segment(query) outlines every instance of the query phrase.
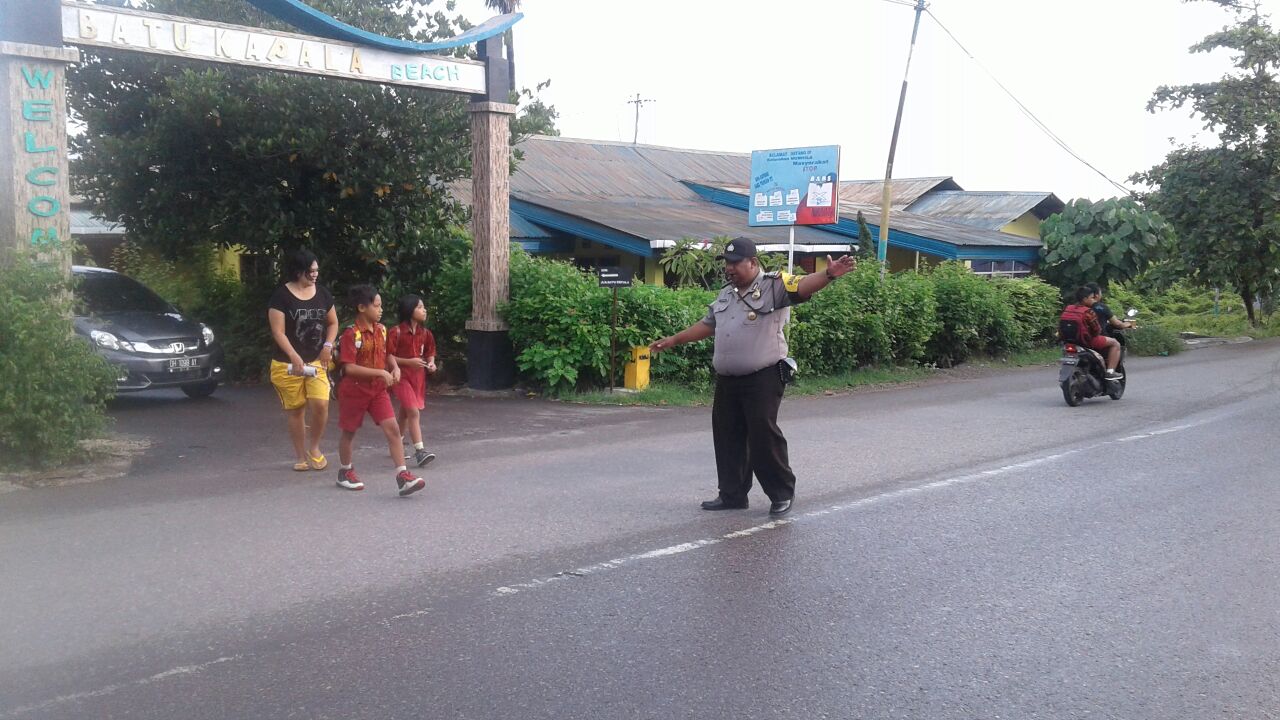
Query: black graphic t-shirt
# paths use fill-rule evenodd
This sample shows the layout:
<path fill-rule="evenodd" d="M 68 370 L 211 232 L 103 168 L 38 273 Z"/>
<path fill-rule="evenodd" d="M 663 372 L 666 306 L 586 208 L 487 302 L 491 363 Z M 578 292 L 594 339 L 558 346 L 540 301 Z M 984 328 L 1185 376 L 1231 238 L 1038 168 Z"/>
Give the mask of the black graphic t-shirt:
<path fill-rule="evenodd" d="M 334 306 L 332 297 L 328 290 L 322 286 L 317 285 L 315 294 L 310 300 L 301 300 L 292 293 L 286 285 L 280 285 L 269 300 L 269 308 L 282 312 L 284 316 L 285 334 L 293 348 L 304 362 L 310 363 L 319 357 L 326 336 L 325 331 L 328 313 Z M 273 359 L 283 362 L 289 362 L 289 356 L 277 346 L 273 354 Z"/>

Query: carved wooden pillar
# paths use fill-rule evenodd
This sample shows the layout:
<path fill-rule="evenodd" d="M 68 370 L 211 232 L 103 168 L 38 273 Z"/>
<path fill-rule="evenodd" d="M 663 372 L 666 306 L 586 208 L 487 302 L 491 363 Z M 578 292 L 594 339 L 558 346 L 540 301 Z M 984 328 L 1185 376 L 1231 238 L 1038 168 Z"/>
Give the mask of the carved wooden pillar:
<path fill-rule="evenodd" d="M 510 120 L 517 106 L 505 103 L 483 101 L 470 103 L 472 142 L 473 309 L 471 319 L 465 324 L 468 331 L 468 383 L 473 389 L 490 390 L 511 387 L 514 383 L 514 361 L 507 325 L 500 318 L 496 309 L 509 298 L 509 222 Z"/>
<path fill-rule="evenodd" d="M 69 267 L 70 254 L 62 245 L 70 242 L 70 193 L 66 123 L 65 64 L 79 61 L 79 51 L 69 48 L 0 41 L 0 261 L 14 249 L 35 248 L 45 259 L 58 259 Z"/>

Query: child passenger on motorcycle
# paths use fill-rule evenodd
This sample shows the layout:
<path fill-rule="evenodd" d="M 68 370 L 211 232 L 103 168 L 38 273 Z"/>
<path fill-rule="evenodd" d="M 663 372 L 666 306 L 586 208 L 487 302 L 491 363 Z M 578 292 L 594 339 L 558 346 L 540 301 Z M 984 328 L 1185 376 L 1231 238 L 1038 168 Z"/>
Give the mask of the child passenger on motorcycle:
<path fill-rule="evenodd" d="M 1110 309 L 1102 300 L 1103 294 L 1100 286 L 1096 283 L 1090 283 L 1084 286 L 1097 295 L 1097 301 L 1093 304 L 1092 308 L 1097 316 L 1100 324 L 1107 335 L 1114 337 L 1116 330 L 1131 329 L 1137 325 L 1131 320 L 1122 320 L 1116 317 Z"/>
<path fill-rule="evenodd" d="M 1076 302 L 1065 310 L 1063 314 L 1074 313 L 1083 318 L 1083 324 L 1080 328 L 1078 342 L 1102 354 L 1105 362 L 1105 376 L 1108 381 L 1117 381 L 1123 378 L 1115 369 L 1120 361 L 1121 351 L 1119 342 L 1114 338 L 1104 333 L 1093 306 L 1101 301 L 1100 292 L 1088 286 L 1081 286 L 1075 292 Z"/>

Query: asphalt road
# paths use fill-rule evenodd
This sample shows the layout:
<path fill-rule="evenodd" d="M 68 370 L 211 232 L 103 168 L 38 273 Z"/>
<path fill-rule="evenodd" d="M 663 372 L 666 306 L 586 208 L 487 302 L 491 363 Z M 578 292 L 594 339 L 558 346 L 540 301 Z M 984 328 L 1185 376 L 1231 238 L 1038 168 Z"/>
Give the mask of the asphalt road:
<path fill-rule="evenodd" d="M 356 461 L 369 489 L 354 494 L 334 488 L 332 473 L 294 473 L 271 391 L 230 389 L 203 403 L 158 393 L 117 402 L 118 429 L 154 442 L 129 477 L 0 494 L 0 718 L 1211 718 L 1280 718 L 1280 546 L 1279 343 L 1251 343 L 1131 362 L 1128 395 L 1067 409 L 1048 367 L 846 396 L 788 399 L 782 419 L 800 480 L 795 511 L 774 523 L 757 489 L 750 510 L 710 514 L 696 508 L 715 493 L 708 409 L 578 407 L 548 402 L 433 398 L 426 428 L 440 459 L 427 470 L 428 490 L 400 500 L 373 432 L 364 433 Z"/>

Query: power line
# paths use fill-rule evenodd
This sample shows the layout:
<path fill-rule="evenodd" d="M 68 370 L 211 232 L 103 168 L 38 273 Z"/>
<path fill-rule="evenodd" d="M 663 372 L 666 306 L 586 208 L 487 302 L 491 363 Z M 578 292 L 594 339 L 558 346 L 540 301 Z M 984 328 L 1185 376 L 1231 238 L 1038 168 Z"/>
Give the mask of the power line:
<path fill-rule="evenodd" d="M 1108 176 L 1073 150 L 1023 103 L 979 60 L 972 54 L 932 11 L 927 9 L 927 13 L 964 53 L 1012 100 L 1024 115 L 1028 118 L 1057 145 L 1070 155 L 1127 195 L 1132 195 L 1133 191 Z M 888 2 L 896 2 L 896 0 L 884 0 Z"/>

